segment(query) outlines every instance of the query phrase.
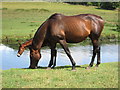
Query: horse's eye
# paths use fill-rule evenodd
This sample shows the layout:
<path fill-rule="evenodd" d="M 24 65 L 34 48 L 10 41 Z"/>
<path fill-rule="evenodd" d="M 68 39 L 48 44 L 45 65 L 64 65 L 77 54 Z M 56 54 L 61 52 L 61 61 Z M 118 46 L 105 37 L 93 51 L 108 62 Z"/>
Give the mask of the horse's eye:
<path fill-rule="evenodd" d="M 24 50 L 22 47 L 21 50 Z"/>

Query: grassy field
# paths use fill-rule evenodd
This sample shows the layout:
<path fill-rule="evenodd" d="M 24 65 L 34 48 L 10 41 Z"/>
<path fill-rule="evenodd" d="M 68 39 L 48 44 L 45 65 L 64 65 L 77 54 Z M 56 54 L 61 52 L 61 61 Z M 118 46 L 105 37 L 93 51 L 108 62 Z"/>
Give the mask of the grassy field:
<path fill-rule="evenodd" d="M 102 34 L 103 37 L 108 37 L 108 38 L 113 35 L 113 36 L 117 37 L 118 34 L 119 33 L 113 30 L 116 29 L 116 25 L 118 20 L 118 11 L 116 10 L 102 10 L 92 6 L 72 5 L 71 5 L 64 3 L 59 3 L 39 2 L 3 2 L 2 4 L 2 8 L 0 8 L 0 11 L 2 11 L 2 36 L 3 42 L 7 40 L 9 41 L 10 40 L 12 44 L 18 43 L 15 41 L 17 40 L 21 40 L 25 41 L 26 39 L 30 39 L 34 34 L 39 26 L 50 16 L 55 13 L 61 13 L 67 15 L 85 14 L 88 13 L 99 15 L 106 21 L 104 30 Z M 93 68 L 89 70 L 85 70 L 83 67 L 85 67 L 88 65 L 82 65 L 82 67 L 78 67 L 77 66 L 77 71 L 75 72 L 70 71 L 71 67 L 67 66 L 61 67 L 57 67 L 53 70 L 46 70 L 43 68 L 37 69 L 31 70 L 33 69 L 17 69 L 3 70 L 2 75 L 2 84 L 3 88 L 117 88 L 118 86 L 118 66 L 117 62 L 113 62 L 115 63 L 107 63 L 101 64 L 99 68 L 97 69 Z"/>
<path fill-rule="evenodd" d="M 94 67 L 89 70 L 86 70 L 84 67 L 88 66 L 86 65 L 79 66 L 75 69 L 77 69 L 75 72 L 71 71 L 71 67 L 67 66 L 61 67 L 57 67 L 53 70 L 46 70 L 45 68 L 33 69 L 17 69 L 3 70 L 2 75 L 3 76 L 2 80 L 2 84 L 3 88 L 118 88 L 118 64 L 117 62 L 113 62 L 111 63 L 102 63 L 98 69 L 94 68 Z"/>
<path fill-rule="evenodd" d="M 106 21 L 104 30 L 102 34 L 102 36 L 106 36 L 110 37 L 110 35 L 117 37 L 118 33 L 112 29 L 116 29 L 116 25 L 118 20 L 118 11 L 116 10 L 104 10 L 98 9 L 95 7 L 91 6 L 73 5 L 69 5 L 71 4 L 52 2 L 53 3 L 47 2 L 4 2 L 2 3 L 2 7 L 0 10 L 2 10 L 2 37 L 4 42 L 5 40 L 3 39 L 14 40 L 25 40 L 30 38 L 33 37 L 33 36 L 37 29 L 41 24 L 42 23 L 50 16 L 55 13 L 61 13 L 67 15 L 85 14 L 88 13 L 99 15 Z"/>

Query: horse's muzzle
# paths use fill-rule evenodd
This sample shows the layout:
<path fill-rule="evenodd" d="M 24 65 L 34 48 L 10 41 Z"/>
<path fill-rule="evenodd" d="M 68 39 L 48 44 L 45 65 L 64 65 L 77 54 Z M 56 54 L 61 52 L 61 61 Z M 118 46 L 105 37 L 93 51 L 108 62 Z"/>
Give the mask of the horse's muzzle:
<path fill-rule="evenodd" d="M 20 57 L 21 56 L 18 52 L 17 56 Z"/>

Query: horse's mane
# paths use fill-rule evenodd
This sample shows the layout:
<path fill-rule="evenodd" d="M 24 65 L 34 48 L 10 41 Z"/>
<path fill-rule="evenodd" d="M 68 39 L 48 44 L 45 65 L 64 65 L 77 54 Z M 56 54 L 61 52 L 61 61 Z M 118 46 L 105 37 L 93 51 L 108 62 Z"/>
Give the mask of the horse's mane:
<path fill-rule="evenodd" d="M 75 16 L 86 17 L 93 17 L 93 16 L 97 18 L 101 19 L 103 18 L 97 15 L 91 14 L 80 14 Z"/>

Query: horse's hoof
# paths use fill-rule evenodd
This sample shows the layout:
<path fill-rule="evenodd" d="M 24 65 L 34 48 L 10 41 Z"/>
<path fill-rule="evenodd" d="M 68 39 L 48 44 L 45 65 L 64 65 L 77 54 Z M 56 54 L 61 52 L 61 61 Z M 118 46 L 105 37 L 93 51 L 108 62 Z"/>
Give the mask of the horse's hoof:
<path fill-rule="evenodd" d="M 37 66 L 35 66 L 35 69 L 37 69 Z"/>
<path fill-rule="evenodd" d="M 75 72 L 77 70 L 75 69 L 70 70 Z"/>
<path fill-rule="evenodd" d="M 29 69 L 37 69 L 37 66 L 33 67 L 30 66 Z"/>
<path fill-rule="evenodd" d="M 51 67 L 51 69 L 54 69 L 56 67 Z"/>
<path fill-rule="evenodd" d="M 95 69 L 99 68 L 98 67 L 98 65 L 95 65 Z"/>
<path fill-rule="evenodd" d="M 51 67 L 47 67 L 46 71 L 47 70 L 51 70 Z"/>
<path fill-rule="evenodd" d="M 84 69 L 88 70 L 92 67 L 89 66 Z"/>

